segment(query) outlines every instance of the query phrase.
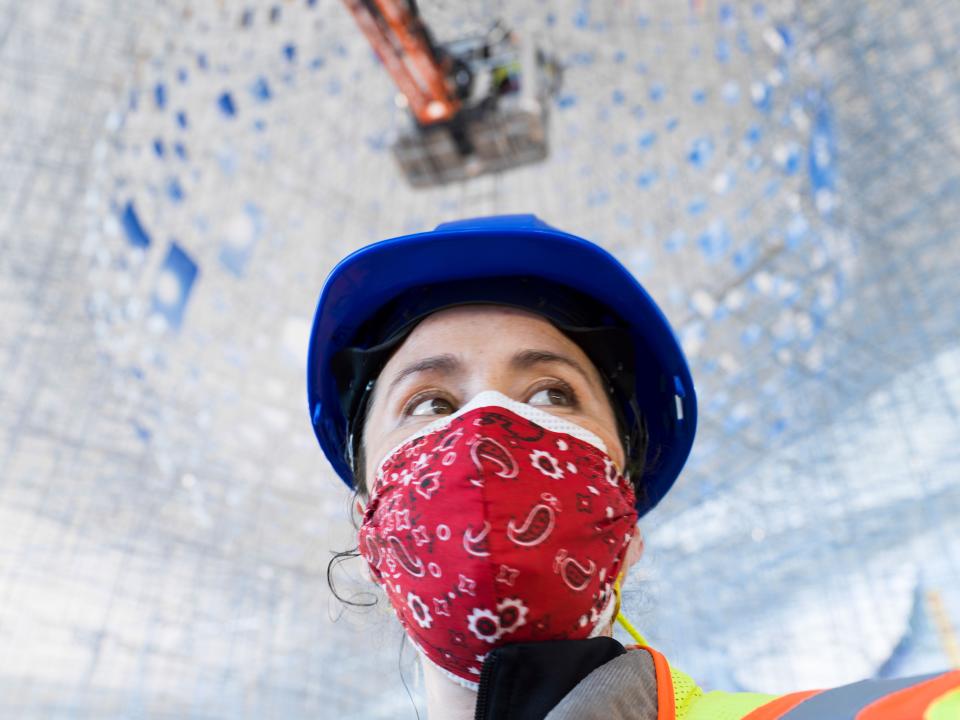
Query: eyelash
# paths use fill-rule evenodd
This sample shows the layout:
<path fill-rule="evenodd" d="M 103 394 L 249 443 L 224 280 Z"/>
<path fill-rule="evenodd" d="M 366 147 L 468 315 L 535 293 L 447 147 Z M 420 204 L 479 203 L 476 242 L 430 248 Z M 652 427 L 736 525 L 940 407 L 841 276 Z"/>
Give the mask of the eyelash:
<path fill-rule="evenodd" d="M 569 401 L 569 406 L 574 408 L 579 407 L 579 398 L 576 392 L 570 384 L 562 380 L 556 379 L 550 379 L 538 384 L 531 392 L 531 397 L 542 390 L 549 389 L 560 389 L 568 395 Z"/>
<path fill-rule="evenodd" d="M 529 397 L 532 397 L 542 390 L 549 389 L 560 389 L 568 395 L 570 408 L 579 408 L 579 396 L 570 384 L 562 380 L 556 379 L 550 379 L 539 383 L 529 391 Z M 433 398 L 441 398 L 447 400 L 454 408 L 458 404 L 447 394 L 436 389 L 429 389 L 418 393 L 407 401 L 402 410 L 402 416 L 408 416 L 422 401 Z"/>
<path fill-rule="evenodd" d="M 420 392 L 411 397 L 403 407 L 402 412 L 402 416 L 410 416 L 413 409 L 415 409 L 419 404 L 425 400 L 433 398 L 441 398 L 447 400 L 454 406 L 456 404 L 447 394 L 435 389 L 431 389 Z"/>

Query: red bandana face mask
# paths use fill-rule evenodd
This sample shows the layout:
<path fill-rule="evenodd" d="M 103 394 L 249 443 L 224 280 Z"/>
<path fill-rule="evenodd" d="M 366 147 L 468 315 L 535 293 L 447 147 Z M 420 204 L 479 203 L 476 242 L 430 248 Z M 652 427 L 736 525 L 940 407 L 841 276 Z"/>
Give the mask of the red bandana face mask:
<path fill-rule="evenodd" d="M 376 581 L 382 585 L 405 630 L 422 654 L 462 685 L 476 689 L 484 657 L 493 647 L 519 642 L 588 638 L 598 634 L 612 621 L 615 602 L 613 588 L 638 518 L 633 488 L 610 459 L 601 438 L 567 420 L 487 390 L 456 413 L 424 427 L 389 454 L 379 466 L 359 534 L 360 548 Z"/>

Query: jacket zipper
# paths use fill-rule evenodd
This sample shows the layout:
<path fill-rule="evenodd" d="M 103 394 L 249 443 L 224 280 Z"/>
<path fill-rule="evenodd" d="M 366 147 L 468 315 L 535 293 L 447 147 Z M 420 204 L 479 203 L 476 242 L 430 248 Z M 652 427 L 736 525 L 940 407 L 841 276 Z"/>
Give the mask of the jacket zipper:
<path fill-rule="evenodd" d="M 488 720 L 487 715 L 490 691 L 490 683 L 494 668 L 499 660 L 499 656 L 495 654 L 483 665 L 478 688 L 478 694 L 475 715 L 475 720 Z"/>

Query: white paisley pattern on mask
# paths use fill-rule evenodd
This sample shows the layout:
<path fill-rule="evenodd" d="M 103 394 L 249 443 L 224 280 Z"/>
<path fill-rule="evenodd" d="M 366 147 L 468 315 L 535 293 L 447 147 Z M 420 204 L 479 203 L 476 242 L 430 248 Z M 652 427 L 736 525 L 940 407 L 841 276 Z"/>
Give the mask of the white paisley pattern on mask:
<path fill-rule="evenodd" d="M 374 578 L 382 585 L 405 630 L 420 652 L 459 684 L 476 689 L 483 658 L 492 647 L 513 642 L 584 638 L 596 635 L 611 618 L 614 603 L 613 582 L 620 570 L 637 518 L 633 488 L 607 454 L 601 438 L 567 420 L 487 390 L 456 413 L 436 420 L 394 448 L 379 466 L 360 530 L 360 548 Z"/>

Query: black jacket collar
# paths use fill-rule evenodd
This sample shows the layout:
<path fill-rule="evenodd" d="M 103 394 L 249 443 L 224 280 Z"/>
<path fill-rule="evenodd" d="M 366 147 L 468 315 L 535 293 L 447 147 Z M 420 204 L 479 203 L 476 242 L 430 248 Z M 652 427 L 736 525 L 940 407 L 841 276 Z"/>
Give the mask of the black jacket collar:
<path fill-rule="evenodd" d="M 585 640 L 566 640 L 505 645 L 488 652 L 481 671 L 475 720 L 541 720 L 574 688 L 595 669 L 626 652 L 622 644 L 610 637 L 599 637 Z"/>

